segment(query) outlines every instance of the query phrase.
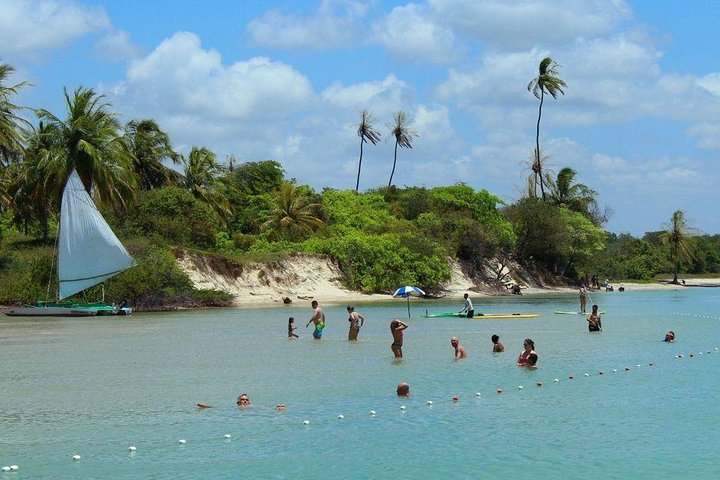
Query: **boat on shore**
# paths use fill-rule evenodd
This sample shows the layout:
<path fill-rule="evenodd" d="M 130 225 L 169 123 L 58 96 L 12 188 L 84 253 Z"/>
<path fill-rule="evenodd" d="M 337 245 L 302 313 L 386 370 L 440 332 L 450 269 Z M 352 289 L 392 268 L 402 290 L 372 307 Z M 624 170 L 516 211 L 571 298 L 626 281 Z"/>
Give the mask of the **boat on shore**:
<path fill-rule="evenodd" d="M 61 207 L 57 255 L 58 292 L 56 301 L 38 301 L 34 304 L 11 307 L 4 312 L 7 316 L 56 316 L 71 317 L 113 315 L 130 315 L 133 309 L 124 301 L 117 305 L 104 302 L 104 287 L 101 301 L 85 302 L 71 299 L 65 300 L 76 294 L 101 283 L 136 265 L 134 258 L 130 255 L 97 209 L 77 172 L 73 169 L 66 183 L 63 193 Z"/>

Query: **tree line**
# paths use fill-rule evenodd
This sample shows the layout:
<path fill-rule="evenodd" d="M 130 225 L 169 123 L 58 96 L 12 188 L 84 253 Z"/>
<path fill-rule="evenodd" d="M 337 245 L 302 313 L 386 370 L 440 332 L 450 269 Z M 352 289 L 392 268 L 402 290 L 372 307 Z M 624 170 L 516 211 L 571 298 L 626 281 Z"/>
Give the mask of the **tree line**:
<path fill-rule="evenodd" d="M 367 109 L 359 114 L 360 155 L 355 190 L 324 188 L 321 192 L 286 177 L 282 165 L 271 159 L 238 164 L 233 155 L 223 162 L 206 146 L 193 146 L 186 155 L 175 152 L 169 135 L 151 118 L 121 123 L 104 96 L 84 87 L 64 92 L 65 110 L 62 115 L 16 105 L 13 100 L 29 83 L 6 84 L 14 68 L 0 64 L 0 302 L 36 300 L 53 286 L 52 240 L 56 234 L 61 192 L 70 171 L 75 168 L 101 211 L 142 265 L 111 280 L 113 294 L 151 309 L 163 304 L 216 305 L 230 301 L 223 293 L 196 291 L 172 260 L 177 249 L 193 249 L 237 265 L 250 260 L 270 261 L 287 252 L 327 253 L 341 264 L 348 287 L 367 292 L 387 292 L 403 284 L 418 284 L 432 291 L 449 278 L 448 257 L 459 259 L 479 278 L 501 283 L 505 266 L 515 261 L 571 280 L 589 272 L 612 278 L 649 278 L 662 273 L 719 273 L 720 245 L 715 237 L 696 235 L 677 211 L 664 233 L 651 233 L 640 239 L 609 233 L 602 228 L 610 212 L 599 207 L 595 190 L 577 181 L 579 172 L 567 166 L 555 173 L 544 165 L 538 138 L 544 95 L 555 97 L 567 86 L 558 76 L 556 62 L 546 57 L 528 88 L 540 101 L 536 127 L 536 141 L 524 195 L 510 205 L 483 189 L 477 190 L 465 184 L 433 188 L 393 186 L 398 148 L 410 148 L 416 135 L 404 112 L 398 112 L 388 130 L 396 145 L 389 185 L 358 192 L 364 144 L 376 144 L 380 136 Z M 26 120 L 27 113 L 35 113 L 36 123 Z"/>

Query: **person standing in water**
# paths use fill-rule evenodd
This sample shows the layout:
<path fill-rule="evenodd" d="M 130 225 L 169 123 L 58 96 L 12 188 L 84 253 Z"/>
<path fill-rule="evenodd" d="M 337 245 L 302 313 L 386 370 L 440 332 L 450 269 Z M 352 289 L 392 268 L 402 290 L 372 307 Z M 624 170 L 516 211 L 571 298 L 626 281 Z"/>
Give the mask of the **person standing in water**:
<path fill-rule="evenodd" d="M 587 318 L 588 324 L 588 328 L 589 332 L 601 332 L 602 330 L 601 316 L 598 310 L 598 305 L 593 305 L 592 310 L 590 314 Z"/>
<path fill-rule="evenodd" d="M 459 313 L 461 314 L 465 314 L 467 318 L 473 318 L 474 314 L 474 310 L 472 302 L 469 298 L 469 297 L 468 293 L 464 293 L 464 305 L 462 309 Z"/>
<path fill-rule="evenodd" d="M 492 335 L 491 340 L 493 344 L 493 348 L 492 353 L 497 353 L 504 352 L 504 346 L 503 344 L 499 342 L 499 336 L 495 334 L 496 335 Z"/>
<path fill-rule="evenodd" d="M 460 343 L 458 338 L 456 337 L 452 337 L 451 340 L 451 345 L 453 346 L 455 353 L 455 359 L 463 359 L 467 358 L 467 352 L 463 345 L 461 344 Z"/>
<path fill-rule="evenodd" d="M 396 358 L 402 358 L 403 356 L 402 350 L 403 342 L 403 332 L 408 326 L 407 324 L 399 320 L 396 319 L 391 321 L 390 328 L 393 338 L 393 342 L 391 348 Z"/>
<path fill-rule="evenodd" d="M 529 364 L 529 356 L 532 354 L 537 354 L 534 350 L 534 344 L 533 340 L 528 338 L 524 341 L 523 345 L 524 349 L 519 356 L 516 363 L 520 366 L 525 366 Z"/>
<path fill-rule="evenodd" d="M 314 339 L 321 339 L 324 327 L 325 327 L 325 315 L 323 310 L 315 299 L 310 303 L 313 309 L 313 313 L 310 319 L 306 325 L 306 329 L 310 323 L 314 323 L 315 327 L 313 334 Z"/>
<path fill-rule="evenodd" d="M 294 321 L 294 317 L 289 317 L 288 324 L 288 337 L 291 339 L 295 339 L 300 338 L 298 337 L 300 336 L 295 333 L 296 329 Z"/>
<path fill-rule="evenodd" d="M 587 292 L 586 288 L 584 284 L 581 284 L 579 291 L 580 307 L 580 313 L 586 313 L 586 304 Z"/>
<path fill-rule="evenodd" d="M 348 306 L 347 311 L 349 316 L 348 320 L 350 323 L 348 335 L 348 340 L 351 341 L 357 340 L 357 337 L 360 329 L 364 324 L 364 317 L 355 311 L 354 306 Z"/>

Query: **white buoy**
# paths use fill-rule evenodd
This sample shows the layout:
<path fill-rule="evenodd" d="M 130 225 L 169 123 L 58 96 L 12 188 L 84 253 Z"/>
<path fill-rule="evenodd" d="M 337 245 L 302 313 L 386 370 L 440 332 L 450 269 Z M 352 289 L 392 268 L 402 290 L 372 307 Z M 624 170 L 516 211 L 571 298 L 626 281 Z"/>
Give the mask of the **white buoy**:
<path fill-rule="evenodd" d="M 589 377 L 589 374 L 587 373 L 584 374 L 585 377 Z"/>
<path fill-rule="evenodd" d="M 554 380 L 555 383 L 558 383 L 559 381 L 558 377 L 557 379 L 556 377 Z"/>
<path fill-rule="evenodd" d="M 229 440 L 230 439 L 233 437 L 229 434 L 225 434 L 224 437 L 224 438 Z"/>
<path fill-rule="evenodd" d="M 178 444 L 184 445 L 185 443 L 186 445 L 186 440 L 184 439 L 180 439 L 179 441 L 178 439 Z"/>
<path fill-rule="evenodd" d="M 615 369 L 611 370 L 615 373 L 617 373 L 617 369 Z"/>
<path fill-rule="evenodd" d="M 433 402 L 431 401 L 427 401 L 427 405 L 430 406 L 434 405 L 433 404 Z"/>
<path fill-rule="evenodd" d="M 73 460 L 77 461 L 81 459 L 81 456 L 77 454 L 72 457 Z"/>
<path fill-rule="evenodd" d="M 344 419 L 344 415 L 340 414 L 337 418 L 341 420 Z"/>
<path fill-rule="evenodd" d="M 376 411 L 372 410 L 368 413 L 372 416 L 375 416 L 376 415 Z"/>
<path fill-rule="evenodd" d="M 308 420 L 304 420 L 303 423 L 303 425 L 307 425 L 306 426 L 310 424 L 310 421 Z"/>
<path fill-rule="evenodd" d="M 475 395 L 476 397 L 480 397 L 481 395 L 481 393 L 480 392 L 476 392 Z"/>
<path fill-rule="evenodd" d="M 519 390 L 523 390 L 523 386 L 519 385 L 518 388 Z"/>
<path fill-rule="evenodd" d="M 136 451 L 136 447 L 134 446 L 130 446 L 129 449 L 130 452 L 134 452 Z"/>
<path fill-rule="evenodd" d="M 404 410 L 402 411 L 406 410 L 406 408 L 403 404 L 401 407 L 400 405 L 400 410 Z"/>
<path fill-rule="evenodd" d="M 699 351 L 698 355 L 702 355 L 704 353 L 700 352 Z"/>
<path fill-rule="evenodd" d="M 637 364 L 636 367 L 639 368 L 642 366 L 639 364 Z"/>

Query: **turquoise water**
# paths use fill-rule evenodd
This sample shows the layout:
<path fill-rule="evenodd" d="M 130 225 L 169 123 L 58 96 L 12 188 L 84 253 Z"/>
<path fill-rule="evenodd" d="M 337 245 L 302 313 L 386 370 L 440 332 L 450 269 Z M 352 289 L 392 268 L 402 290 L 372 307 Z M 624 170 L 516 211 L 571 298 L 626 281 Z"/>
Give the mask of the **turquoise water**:
<path fill-rule="evenodd" d="M 356 306 L 367 320 L 357 343 L 348 343 L 345 306 L 325 306 L 328 321 L 323 340 L 315 342 L 304 326 L 312 311 L 308 305 L 262 309 L 231 309 L 95 319 L 19 319 L 0 317 L 0 466 L 17 464 L 19 471 L 0 474 L 2 478 L 154 478 L 479 478 L 712 478 L 717 470 L 720 369 L 720 289 L 690 288 L 676 291 L 594 293 L 591 298 L 604 309 L 602 334 L 588 334 L 583 316 L 555 315 L 552 311 L 577 309 L 576 295 L 494 298 L 476 301 L 476 312 L 539 312 L 537 319 L 484 320 L 419 318 L 420 313 L 459 310 L 461 302 L 411 300 L 412 319 L 405 335 L 404 360 L 392 359 L 389 320 L 407 316 L 405 300 Z M 514 364 L 525 337 L 533 338 L 540 358 L 538 370 L 519 369 Z M 457 335 L 470 353 L 467 361 L 455 362 L 449 339 Z M 393 391 L 400 380 L 410 382 L 413 397 L 398 400 Z M 287 316 L 294 316 L 301 338 L 290 342 L 286 337 Z M 254 406 L 242 411 L 233 405 L 241 392 L 249 393 Z M 507 352 L 492 355 L 490 335 L 499 334 Z M 660 341 L 671 328 L 678 336 L 674 345 Z M 287 403 L 287 413 L 274 412 L 276 403 Z M 215 408 L 198 410 L 196 402 L 207 402 Z"/>

